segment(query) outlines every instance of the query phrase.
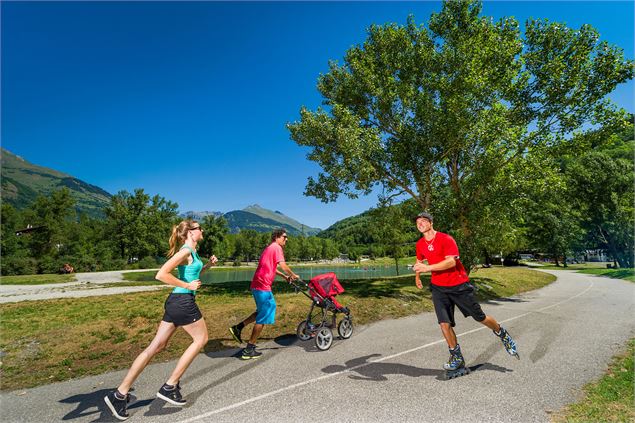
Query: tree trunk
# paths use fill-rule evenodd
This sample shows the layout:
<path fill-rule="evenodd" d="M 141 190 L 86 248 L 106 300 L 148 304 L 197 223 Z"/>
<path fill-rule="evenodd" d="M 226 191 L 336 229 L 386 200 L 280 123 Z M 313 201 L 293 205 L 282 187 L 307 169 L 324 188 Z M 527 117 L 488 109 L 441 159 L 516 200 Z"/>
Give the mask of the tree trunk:
<path fill-rule="evenodd" d="M 485 266 L 491 266 L 491 258 L 487 250 L 487 249 L 484 250 Z"/>

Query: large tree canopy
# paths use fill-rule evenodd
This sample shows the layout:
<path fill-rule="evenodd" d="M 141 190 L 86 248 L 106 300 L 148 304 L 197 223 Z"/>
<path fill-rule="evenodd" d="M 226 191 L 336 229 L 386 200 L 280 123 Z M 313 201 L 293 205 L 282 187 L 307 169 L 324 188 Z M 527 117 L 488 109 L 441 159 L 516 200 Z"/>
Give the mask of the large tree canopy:
<path fill-rule="evenodd" d="M 418 25 L 411 16 L 405 26 L 390 24 L 369 27 L 367 41 L 347 51 L 343 64 L 331 61 L 329 72 L 319 77 L 318 86 L 325 107 L 312 111 L 302 108 L 300 121 L 288 124 L 292 139 L 300 145 L 310 147 L 308 158 L 318 163 L 323 170 L 316 179 L 309 178 L 305 193 L 328 203 L 343 195 L 353 198 L 369 193 L 378 185 L 391 194 L 407 193 L 424 209 L 436 210 L 435 198 L 446 198 L 442 209 L 459 239 L 478 237 L 480 210 L 499 206 L 501 219 L 505 220 L 505 207 L 510 204 L 507 188 L 524 177 L 505 168 L 522 169 L 516 162 L 552 149 L 568 141 L 572 133 L 590 125 L 604 125 L 621 115 L 605 98 L 617 85 L 633 77 L 633 62 L 624 59 L 621 49 L 600 41 L 597 31 L 587 24 L 575 31 L 560 23 L 538 20 L 528 20 L 522 37 L 517 20 L 509 17 L 494 23 L 491 18 L 480 16 L 481 3 L 474 1 L 450 1 L 443 4 L 442 11 L 431 16 L 427 27 Z"/>

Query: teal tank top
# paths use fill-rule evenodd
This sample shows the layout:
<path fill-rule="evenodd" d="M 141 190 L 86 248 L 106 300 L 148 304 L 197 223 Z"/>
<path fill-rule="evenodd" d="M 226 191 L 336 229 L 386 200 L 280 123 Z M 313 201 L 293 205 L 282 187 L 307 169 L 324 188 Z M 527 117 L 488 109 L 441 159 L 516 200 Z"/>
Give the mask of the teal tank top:
<path fill-rule="evenodd" d="M 195 280 L 199 279 L 203 264 L 196 251 L 190 247 L 185 245 L 180 249 L 187 248 L 190 250 L 192 257 L 192 263 L 188 265 L 178 265 L 178 278 L 182 281 L 187 282 L 191 282 Z M 175 287 L 172 292 L 176 294 L 196 294 L 196 291 L 195 291 L 180 287 Z"/>

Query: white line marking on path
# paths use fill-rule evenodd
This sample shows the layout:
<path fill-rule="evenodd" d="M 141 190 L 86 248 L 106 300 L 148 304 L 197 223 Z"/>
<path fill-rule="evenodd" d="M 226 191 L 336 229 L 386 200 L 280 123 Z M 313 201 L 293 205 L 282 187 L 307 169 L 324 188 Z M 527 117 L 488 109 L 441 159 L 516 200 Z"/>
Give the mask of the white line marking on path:
<path fill-rule="evenodd" d="M 177 423 L 188 423 L 196 421 L 230 410 L 273 396 L 280 393 L 343 374 L 371 364 L 385 361 L 429 347 L 440 343 L 444 343 L 446 339 L 441 339 L 436 341 L 375 360 L 365 363 L 334 373 L 327 374 L 322 376 L 294 384 L 236 403 L 214 410 L 183 420 Z M 572 300 L 586 293 L 595 285 L 591 280 L 591 284 L 583 291 L 567 299 L 551 305 L 510 318 L 501 321 L 498 323 L 504 323 L 524 317 L 530 314 L 540 312 L 557 306 Z M 487 328 L 483 326 L 478 328 L 467 331 L 457 335 L 458 338 Z"/>

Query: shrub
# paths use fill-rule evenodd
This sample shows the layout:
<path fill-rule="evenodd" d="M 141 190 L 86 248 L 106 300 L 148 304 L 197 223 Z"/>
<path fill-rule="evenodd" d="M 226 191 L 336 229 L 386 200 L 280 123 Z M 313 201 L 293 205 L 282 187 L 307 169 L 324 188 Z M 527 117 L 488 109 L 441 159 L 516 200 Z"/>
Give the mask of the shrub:
<path fill-rule="evenodd" d="M 48 256 L 43 256 L 38 260 L 37 273 L 44 274 L 56 274 L 64 263 L 62 260 L 58 259 Z"/>
<path fill-rule="evenodd" d="M 16 275 L 28 275 L 37 273 L 37 262 L 35 259 L 28 257 L 3 257 L 0 263 L 0 272 L 3 276 Z"/>
<path fill-rule="evenodd" d="M 156 259 L 154 257 L 148 256 L 149 257 L 145 257 L 138 262 L 137 264 L 137 268 L 140 269 L 152 269 L 156 268 L 158 264 Z"/>

